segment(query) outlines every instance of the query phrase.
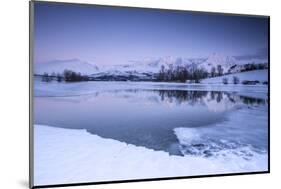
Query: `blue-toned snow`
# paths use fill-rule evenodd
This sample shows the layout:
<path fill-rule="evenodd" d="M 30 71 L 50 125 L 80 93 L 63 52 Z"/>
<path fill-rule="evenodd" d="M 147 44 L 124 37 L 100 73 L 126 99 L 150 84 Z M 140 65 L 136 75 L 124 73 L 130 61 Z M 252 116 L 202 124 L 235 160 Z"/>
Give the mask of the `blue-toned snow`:
<path fill-rule="evenodd" d="M 88 182 L 110 180 L 133 179 L 182 176 L 242 172 L 267 171 L 268 125 L 268 115 L 267 86 L 251 86 L 195 85 L 145 82 L 92 82 L 70 83 L 43 83 L 35 80 L 34 87 L 34 94 L 35 154 L 35 181 L 36 185 L 76 182 Z"/>
<path fill-rule="evenodd" d="M 244 81 L 258 81 L 262 84 L 264 82 L 268 82 L 268 69 L 263 69 L 265 70 L 256 70 L 244 72 L 236 73 L 222 76 L 210 78 L 205 79 L 201 81 L 201 83 L 206 84 L 223 84 L 223 78 L 227 78 L 228 82 L 228 83 L 233 84 L 233 76 L 238 77 L 240 83 Z"/>

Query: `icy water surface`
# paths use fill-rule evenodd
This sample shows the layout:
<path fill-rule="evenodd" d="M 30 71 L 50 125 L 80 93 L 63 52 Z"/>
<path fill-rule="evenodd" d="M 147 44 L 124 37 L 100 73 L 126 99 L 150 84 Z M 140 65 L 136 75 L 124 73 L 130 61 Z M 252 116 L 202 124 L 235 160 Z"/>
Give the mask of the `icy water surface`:
<path fill-rule="evenodd" d="M 266 98 L 257 98 L 239 95 L 235 92 L 228 91 L 224 92 L 220 91 L 188 90 L 172 88 L 168 89 L 151 88 L 147 89 L 139 89 L 120 88 L 116 87 L 111 90 L 94 90 L 90 93 L 78 95 L 50 96 L 42 96 L 34 98 L 34 123 L 59 127 L 75 129 L 85 129 L 90 133 L 124 142 L 138 146 L 143 146 L 150 149 L 165 151 L 173 155 L 189 155 L 211 157 L 222 155 L 227 151 L 247 159 L 253 157 L 253 152 L 262 153 L 267 153 L 268 119 L 268 106 Z M 94 85 L 89 85 L 89 88 L 94 87 Z"/>

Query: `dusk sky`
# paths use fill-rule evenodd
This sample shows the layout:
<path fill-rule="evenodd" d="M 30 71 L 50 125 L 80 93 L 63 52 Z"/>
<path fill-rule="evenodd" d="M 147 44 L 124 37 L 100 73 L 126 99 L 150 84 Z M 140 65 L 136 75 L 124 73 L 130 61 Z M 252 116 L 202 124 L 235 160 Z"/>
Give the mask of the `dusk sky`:
<path fill-rule="evenodd" d="M 177 56 L 187 58 L 193 58 L 206 57 L 214 52 L 219 54 L 236 56 L 242 58 L 248 58 L 253 57 L 261 58 L 267 55 L 268 31 L 268 18 L 256 17 L 228 16 L 187 12 L 155 10 L 151 9 L 124 8 L 97 6 L 89 6 L 65 4 L 59 4 L 35 2 L 34 45 L 34 59 L 35 63 L 76 58 L 94 63 L 99 65 L 106 64 L 125 64 L 132 60 L 139 60 L 150 57 L 154 58 L 168 56 Z"/>

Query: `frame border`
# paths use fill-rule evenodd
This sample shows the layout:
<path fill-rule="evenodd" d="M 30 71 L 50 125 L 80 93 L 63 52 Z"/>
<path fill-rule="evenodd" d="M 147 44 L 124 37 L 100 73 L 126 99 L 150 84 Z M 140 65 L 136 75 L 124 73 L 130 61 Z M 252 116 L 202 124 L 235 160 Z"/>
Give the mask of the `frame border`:
<path fill-rule="evenodd" d="M 29 188 L 34 188 L 34 141 L 33 118 L 33 71 L 33 40 L 34 12 L 34 5 L 33 1 L 29 1 Z"/>
<path fill-rule="evenodd" d="M 241 14 L 237 13 L 215 12 L 199 11 L 172 9 L 157 8 L 141 7 L 128 6 L 112 5 L 92 4 L 88 3 L 80 3 L 60 2 L 50 1 L 34 0 L 30 0 L 29 3 L 29 188 L 33 189 L 38 188 L 68 187 L 73 186 L 97 185 L 104 184 L 128 183 L 137 182 L 157 181 L 168 180 L 190 179 L 193 178 L 207 178 L 216 177 L 233 176 L 246 175 L 269 174 L 270 172 L 270 15 Z M 33 47 L 34 43 L 33 39 L 34 29 L 34 3 L 58 4 L 63 5 L 72 5 L 90 7 L 96 6 L 97 7 L 112 7 L 128 9 L 144 9 L 161 11 L 174 12 L 179 12 L 214 15 L 229 16 L 239 16 L 261 18 L 266 18 L 268 21 L 268 85 L 268 170 L 266 171 L 249 172 L 233 173 L 216 174 L 202 175 L 189 176 L 169 177 L 153 178 L 141 179 L 117 180 L 109 181 L 87 182 L 79 183 L 55 184 L 47 185 L 34 185 L 34 139 L 33 116 L 33 54 Z"/>

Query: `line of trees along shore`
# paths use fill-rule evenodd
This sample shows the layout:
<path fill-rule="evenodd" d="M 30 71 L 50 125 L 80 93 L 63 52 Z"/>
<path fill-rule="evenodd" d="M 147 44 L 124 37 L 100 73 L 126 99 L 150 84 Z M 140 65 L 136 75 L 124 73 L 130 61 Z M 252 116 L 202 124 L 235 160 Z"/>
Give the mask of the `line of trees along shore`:
<path fill-rule="evenodd" d="M 223 74 L 223 69 L 221 65 L 218 65 L 216 69 L 214 66 L 211 70 L 211 73 L 208 73 L 205 69 L 201 68 L 197 68 L 194 66 L 191 67 L 191 68 L 180 66 L 172 67 L 174 66 L 170 66 L 166 69 L 163 65 L 161 68 L 159 72 L 156 77 L 156 80 L 159 81 L 164 81 L 168 82 L 171 81 L 182 82 L 186 82 L 187 80 L 192 81 L 199 84 L 200 80 L 210 77 L 222 76 Z"/>
<path fill-rule="evenodd" d="M 65 81 L 68 82 L 88 81 L 89 81 L 89 77 L 78 72 L 76 72 L 69 70 L 64 70 L 64 72 L 62 74 L 53 72 L 53 73 L 49 75 L 48 73 L 44 73 L 42 76 L 42 81 L 47 82 L 49 82 L 55 80 L 59 82 Z"/>
<path fill-rule="evenodd" d="M 167 69 L 162 65 L 158 73 L 151 75 L 151 81 L 168 82 L 183 82 L 200 83 L 200 80 L 207 78 L 221 76 L 230 74 L 228 69 L 228 73 L 224 73 L 224 71 L 221 65 L 216 66 L 211 68 L 210 72 L 202 68 L 199 68 L 193 64 L 189 66 L 177 66 L 169 65 Z M 43 75 L 39 75 L 42 77 L 42 81 L 49 82 L 55 80 L 59 82 L 65 81 L 66 82 L 92 81 L 93 81 L 98 79 L 91 76 L 83 75 L 81 73 L 70 70 L 64 70 L 63 73 L 57 73 L 53 72 L 52 74 L 44 73 Z M 268 68 L 266 64 L 259 64 L 255 65 L 249 64 L 245 64 L 241 70 L 241 72 L 262 69 L 266 69 Z M 116 76 L 104 76 L 97 80 L 105 81 L 119 81 L 121 76 Z M 142 78 L 138 78 L 137 76 L 131 75 L 129 76 L 122 76 L 122 81 L 142 81 Z M 240 83 L 239 78 L 235 77 L 234 76 L 233 81 L 234 85 Z M 228 79 L 223 78 L 222 82 L 225 84 L 229 83 Z M 231 69 L 235 69 L 236 65 L 230 68 Z"/>
<path fill-rule="evenodd" d="M 237 65 L 232 66 L 228 71 L 227 69 L 227 73 L 224 73 L 224 68 L 220 65 L 211 68 L 210 72 L 202 68 L 198 68 L 194 65 L 188 66 L 190 67 L 184 66 L 175 66 L 171 65 L 167 68 L 161 66 L 160 72 L 156 74 L 156 80 L 158 81 L 173 82 L 184 82 L 188 81 L 192 82 L 199 83 L 201 79 L 216 77 L 231 74 L 230 70 L 235 69 Z M 262 63 L 258 64 L 246 64 L 241 68 L 241 72 L 256 70 L 268 69 L 268 65 L 265 63 Z M 239 79 L 235 77 L 234 79 L 233 77 L 233 83 L 235 84 L 239 83 Z M 227 81 L 223 81 L 223 83 L 228 83 Z"/>

